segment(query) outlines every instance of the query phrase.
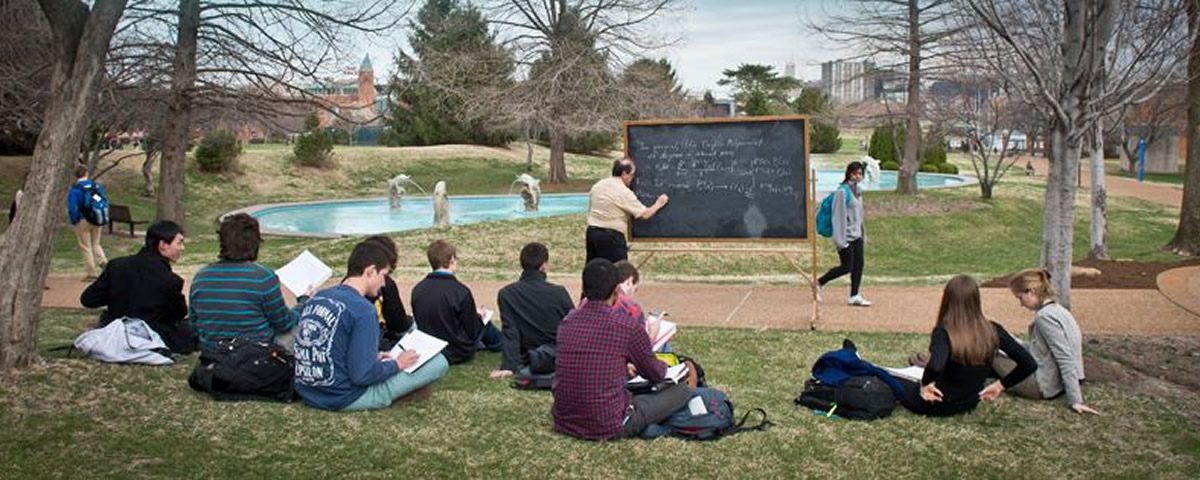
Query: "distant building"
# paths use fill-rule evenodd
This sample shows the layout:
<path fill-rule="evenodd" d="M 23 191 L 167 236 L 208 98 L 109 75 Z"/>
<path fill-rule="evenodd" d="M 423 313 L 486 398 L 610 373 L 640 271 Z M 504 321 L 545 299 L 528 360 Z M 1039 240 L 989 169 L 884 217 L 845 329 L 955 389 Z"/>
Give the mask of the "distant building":
<path fill-rule="evenodd" d="M 1147 101 L 1132 107 L 1125 120 L 1125 140 L 1133 152 L 1137 152 L 1139 142 L 1145 139 L 1145 172 L 1178 174 L 1186 164 L 1188 146 L 1186 131 L 1187 125 L 1186 84 L 1174 84 L 1165 87 Z M 1127 162 L 1121 162 L 1122 169 L 1127 168 Z"/>
<path fill-rule="evenodd" d="M 845 105 L 861 102 L 875 97 L 872 76 L 874 69 L 873 63 L 869 61 L 858 61 L 836 60 L 822 63 L 821 83 L 822 88 L 828 95 L 832 104 L 837 105 Z"/>
<path fill-rule="evenodd" d="M 337 123 L 351 123 L 357 125 L 365 125 L 377 123 L 376 118 L 387 109 L 386 96 L 381 94 L 385 87 L 376 85 L 372 64 L 369 55 L 364 57 L 355 77 L 330 80 L 324 83 L 310 86 L 304 90 L 319 97 L 327 103 L 317 110 L 321 127 L 327 127 Z M 349 122 L 338 122 L 338 117 L 345 118 Z"/>

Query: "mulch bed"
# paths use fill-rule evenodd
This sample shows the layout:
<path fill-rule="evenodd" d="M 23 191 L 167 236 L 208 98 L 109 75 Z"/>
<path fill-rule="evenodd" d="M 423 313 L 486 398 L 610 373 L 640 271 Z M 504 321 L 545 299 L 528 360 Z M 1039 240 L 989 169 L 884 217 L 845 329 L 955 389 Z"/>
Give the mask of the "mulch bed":
<path fill-rule="evenodd" d="M 1075 262 L 1075 266 L 1093 268 L 1099 270 L 1102 274 L 1093 277 L 1080 275 L 1073 276 L 1071 284 L 1072 288 L 1096 289 L 1157 289 L 1156 278 L 1162 271 L 1185 266 L 1200 265 L 1200 258 L 1192 258 L 1177 262 L 1155 262 L 1111 261 L 1088 259 Z M 992 288 L 1006 288 L 1012 274 L 985 281 L 981 286 Z"/>

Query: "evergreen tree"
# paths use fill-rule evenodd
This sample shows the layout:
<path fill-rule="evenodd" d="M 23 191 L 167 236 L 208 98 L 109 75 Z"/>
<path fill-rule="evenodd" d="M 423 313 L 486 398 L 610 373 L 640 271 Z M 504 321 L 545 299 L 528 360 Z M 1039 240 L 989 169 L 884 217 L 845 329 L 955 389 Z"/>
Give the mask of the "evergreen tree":
<path fill-rule="evenodd" d="M 402 52 L 396 57 L 397 71 L 391 82 L 391 110 L 389 142 L 401 145 L 426 145 L 452 143 L 503 145 L 512 140 L 513 134 L 492 128 L 485 122 L 491 115 L 488 106 L 470 102 L 481 90 L 503 88 L 512 82 L 514 64 L 510 53 L 498 45 L 480 11 L 472 6 L 461 6 L 457 0 L 427 0 L 409 26 L 412 32 L 408 39 L 414 55 L 410 56 Z"/>
<path fill-rule="evenodd" d="M 780 77 L 772 66 L 757 64 L 742 64 L 736 69 L 727 69 L 723 71 L 724 78 L 718 80 L 717 84 L 722 86 L 733 85 L 733 97 L 741 112 L 749 116 L 758 116 L 784 113 L 791 109 L 787 100 L 790 90 L 800 87 L 800 82 L 792 77 Z"/>

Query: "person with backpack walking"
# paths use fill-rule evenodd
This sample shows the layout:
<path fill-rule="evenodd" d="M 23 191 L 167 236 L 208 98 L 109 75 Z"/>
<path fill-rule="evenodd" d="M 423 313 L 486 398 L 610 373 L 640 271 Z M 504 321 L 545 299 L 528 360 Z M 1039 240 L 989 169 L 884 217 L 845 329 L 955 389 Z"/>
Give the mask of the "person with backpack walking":
<path fill-rule="evenodd" d="M 1062 396 L 1067 406 L 1079 414 L 1100 413 L 1084 403 L 1081 387 L 1084 376 L 1081 333 L 1077 323 L 1070 311 L 1056 303 L 1056 294 L 1050 282 L 1050 274 L 1045 268 L 1023 270 L 1009 280 L 1009 288 L 1022 306 L 1034 312 L 1034 317 L 1029 327 L 1028 347 L 1038 366 L 1036 373 L 1009 390 L 1018 396 L 1034 399 L 1050 399 Z M 1007 357 L 997 357 L 992 364 L 997 373 L 1003 375 L 1016 368 L 1014 362 Z"/>
<path fill-rule="evenodd" d="M 97 279 L 97 264 L 102 269 L 108 262 L 100 242 L 101 226 L 107 223 L 107 196 L 102 186 L 88 178 L 88 172 L 85 166 L 79 165 L 74 170 L 76 182 L 69 191 L 67 201 L 69 221 L 75 232 L 78 246 L 83 256 L 86 269 L 85 283 Z"/>
<path fill-rule="evenodd" d="M 977 282 L 968 275 L 958 275 L 951 279 L 945 286 L 929 347 L 930 357 L 919 383 L 897 377 L 904 390 L 900 400 L 902 405 L 914 413 L 930 417 L 951 416 L 973 411 L 980 401 L 992 401 L 1005 390 L 1013 388 L 1037 370 L 1037 363 L 1027 350 L 1001 326 L 984 318 L 981 306 L 981 297 Z M 992 371 L 992 363 L 999 350 L 1016 364 L 1000 380 L 983 387 Z"/>
<path fill-rule="evenodd" d="M 864 177 L 865 164 L 854 160 L 846 167 L 844 181 L 823 201 L 818 214 L 818 233 L 831 238 L 837 250 L 840 261 L 839 265 L 831 269 L 819 278 L 815 294 L 816 301 L 822 301 L 821 293 L 825 285 L 837 278 L 849 273 L 851 278 L 851 287 L 848 300 L 849 305 L 867 307 L 873 304 L 860 294 L 860 288 L 864 265 L 864 243 L 866 238 L 864 205 L 858 185 Z M 822 224 L 829 221 L 832 227 L 828 233 L 823 231 Z M 828 220 L 821 218 L 828 215 Z"/>

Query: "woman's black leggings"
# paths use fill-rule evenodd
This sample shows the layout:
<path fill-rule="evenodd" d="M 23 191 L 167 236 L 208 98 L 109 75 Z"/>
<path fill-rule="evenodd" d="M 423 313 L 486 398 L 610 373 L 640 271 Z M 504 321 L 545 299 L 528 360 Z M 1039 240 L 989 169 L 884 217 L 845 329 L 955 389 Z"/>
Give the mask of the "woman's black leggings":
<path fill-rule="evenodd" d="M 851 275 L 851 285 L 850 296 L 858 295 L 862 276 L 864 263 L 864 253 L 863 240 L 860 238 L 850 242 L 846 248 L 837 250 L 841 264 L 831 269 L 819 279 L 819 283 L 822 287 L 829 282 L 839 277 L 848 273 Z"/>

